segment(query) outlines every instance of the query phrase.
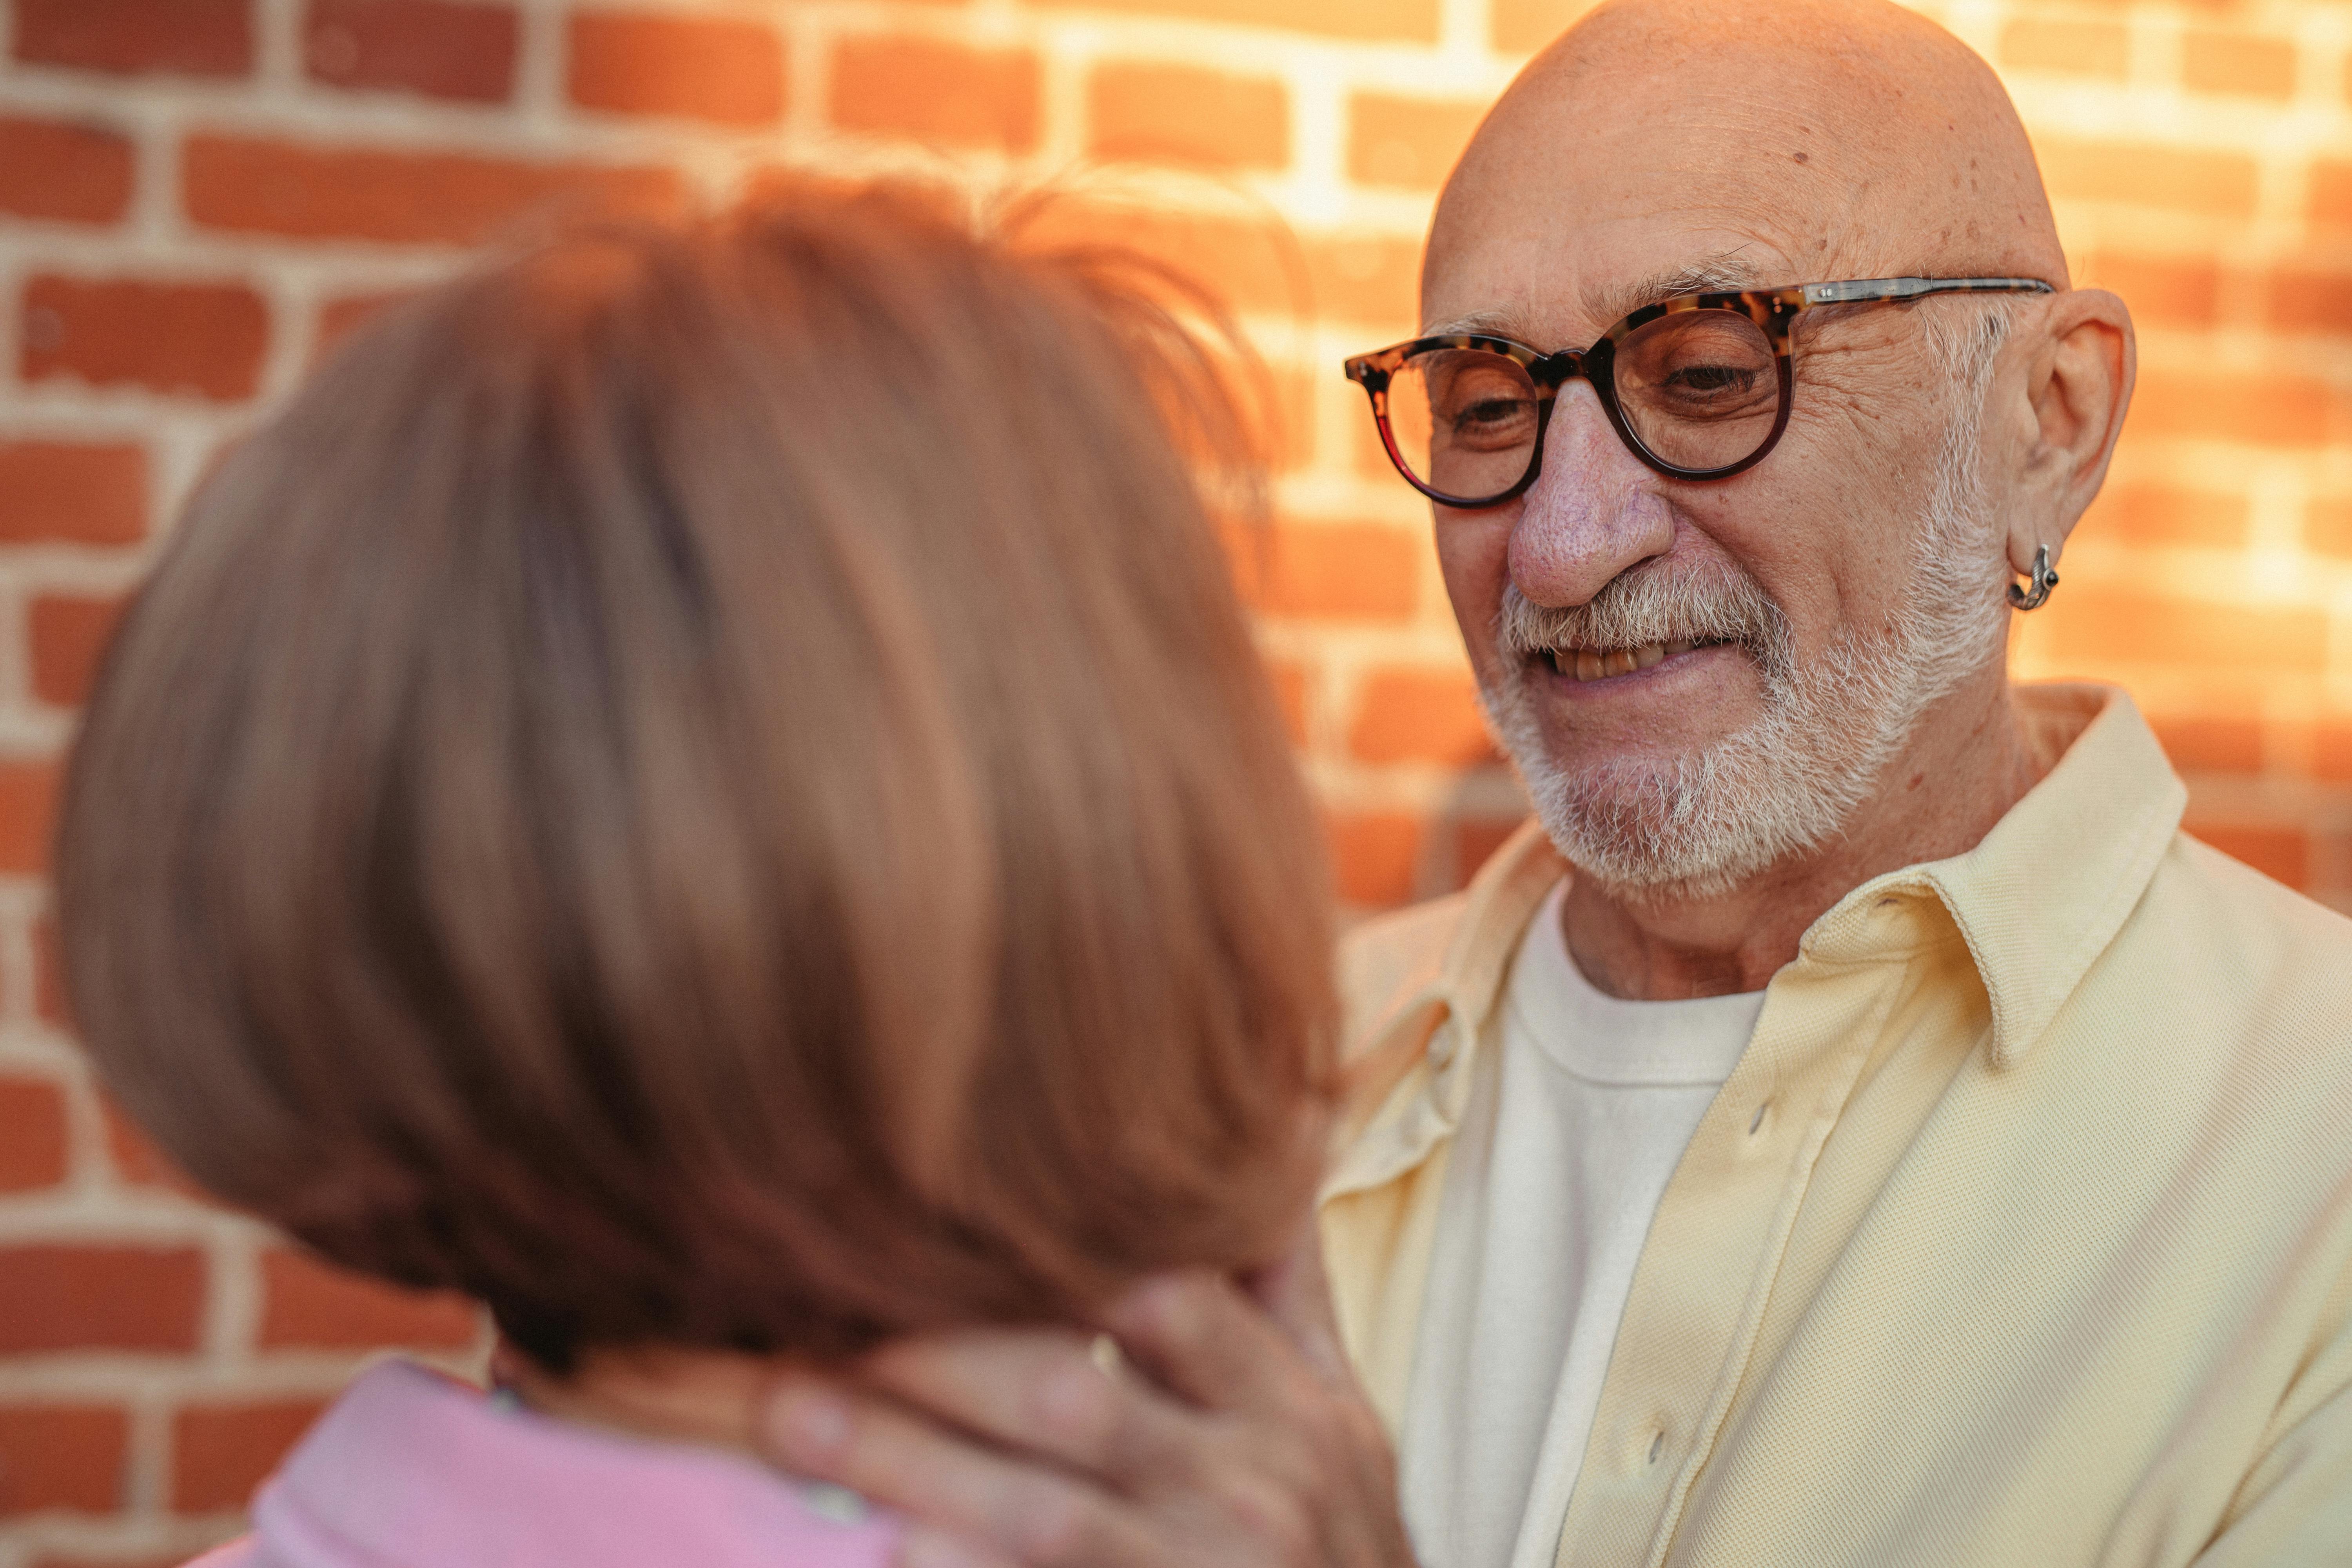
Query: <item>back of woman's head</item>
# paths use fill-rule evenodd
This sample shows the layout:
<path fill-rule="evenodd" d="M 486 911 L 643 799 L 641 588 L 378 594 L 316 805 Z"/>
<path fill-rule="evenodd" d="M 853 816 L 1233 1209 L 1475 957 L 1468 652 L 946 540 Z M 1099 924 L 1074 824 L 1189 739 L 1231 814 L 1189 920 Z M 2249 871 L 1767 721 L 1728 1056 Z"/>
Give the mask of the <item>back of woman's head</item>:
<path fill-rule="evenodd" d="M 1262 1260 L 1302 1212 L 1333 1021 L 1318 837 L 1171 411 L 1199 388 L 1168 315 L 1103 264 L 979 235 L 935 201 L 877 189 L 817 192 L 721 222 L 575 233 L 389 312 L 204 485 L 110 651 L 71 769 L 60 854 L 61 927 L 77 1022 L 118 1095 L 192 1176 L 348 1265 L 484 1299 L 519 1344 L 560 1369 L 580 1347 L 650 1341 L 834 1356 L 920 1326 L 1069 1316 L 1145 1270 Z"/>

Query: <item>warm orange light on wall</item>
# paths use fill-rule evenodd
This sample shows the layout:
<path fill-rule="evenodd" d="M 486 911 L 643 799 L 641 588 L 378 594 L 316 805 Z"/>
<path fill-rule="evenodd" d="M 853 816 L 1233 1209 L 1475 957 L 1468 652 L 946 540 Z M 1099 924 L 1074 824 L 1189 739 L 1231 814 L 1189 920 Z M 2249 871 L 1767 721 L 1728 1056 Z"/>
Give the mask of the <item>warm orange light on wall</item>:
<path fill-rule="evenodd" d="M 46 961 L 43 871 L 55 775 L 100 634 L 208 455 L 368 309 L 460 263 L 471 244 L 542 202 L 591 195 L 659 207 L 726 197 L 783 161 L 856 172 L 906 163 L 1023 180 L 1117 156 L 1166 172 L 1124 182 L 1126 205 L 1078 209 L 1121 238 L 1157 246 L 1227 291 L 1265 346 L 1286 416 L 1279 526 L 1240 563 L 1283 700 L 1325 802 L 1349 899 L 1386 905 L 1456 883 L 1520 812 L 1515 786 L 1486 750 L 1418 502 L 1387 470 L 1339 358 L 1410 333 L 1419 240 L 1435 188 L 1494 93 L 1583 6 L 1559 0 L 0 0 L 0 1564 L 162 1562 L 211 1541 L 308 1409 L 379 1339 L 448 1347 L 471 1332 L 464 1314 L 308 1277 L 239 1223 L 190 1202 L 104 1111 L 71 1052 Z M 2037 141 L 2077 279 L 2122 292 L 2140 322 L 2142 389 L 2107 491 L 2075 537 L 2058 596 L 2021 626 L 2019 673 L 2119 679 L 2139 694 L 2192 787 L 2192 826 L 2235 855 L 2352 910 L 2352 5 L 2259 0 L 1958 0 L 1934 12 L 2000 68 Z"/>

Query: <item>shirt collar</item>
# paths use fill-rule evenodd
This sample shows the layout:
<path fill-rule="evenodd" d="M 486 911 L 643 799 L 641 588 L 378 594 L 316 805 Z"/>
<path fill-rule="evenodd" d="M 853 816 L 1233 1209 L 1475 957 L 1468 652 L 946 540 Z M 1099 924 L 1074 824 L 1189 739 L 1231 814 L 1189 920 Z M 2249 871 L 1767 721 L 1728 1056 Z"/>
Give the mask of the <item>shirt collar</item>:
<path fill-rule="evenodd" d="M 1854 889 L 1807 930 L 1800 953 L 1822 962 L 1860 962 L 1896 951 L 1874 911 L 1909 894 L 1933 896 L 1966 942 L 1990 1002 L 1992 1065 L 2011 1066 L 2035 1041 L 2137 902 L 2178 828 L 2188 795 L 2136 706 L 2121 689 L 2081 683 L 2014 687 L 2011 703 L 2046 773 L 1975 847 L 1960 855 L 1890 872 Z M 1373 1012 L 1366 1064 L 1410 1052 L 1417 1058 L 1402 1070 L 1363 1074 L 1377 1097 L 1344 1119 L 1362 1135 L 1349 1138 L 1323 1190 L 1326 1199 L 1378 1185 L 1415 1164 L 1457 1124 L 1471 1080 L 1471 1066 L 1525 927 L 1568 867 L 1536 821 L 1513 835 L 1472 880 L 1442 961 L 1392 989 Z"/>
<path fill-rule="evenodd" d="M 1888 874 L 1857 889 L 1813 925 L 1800 946 L 1805 956 L 1834 961 L 1867 956 L 1885 945 L 1869 928 L 1868 915 L 1885 900 L 1914 893 L 1933 895 L 1965 941 L 1989 997 L 1992 1025 L 1990 1054 L 1996 1068 L 2012 1066 L 2032 1047 L 2140 900 L 2179 826 L 2188 794 L 2131 699 L 2119 689 L 2088 685 L 2048 685 L 2017 688 L 2012 698 L 2030 742 L 2049 764 L 2042 780 L 1969 852 Z"/>

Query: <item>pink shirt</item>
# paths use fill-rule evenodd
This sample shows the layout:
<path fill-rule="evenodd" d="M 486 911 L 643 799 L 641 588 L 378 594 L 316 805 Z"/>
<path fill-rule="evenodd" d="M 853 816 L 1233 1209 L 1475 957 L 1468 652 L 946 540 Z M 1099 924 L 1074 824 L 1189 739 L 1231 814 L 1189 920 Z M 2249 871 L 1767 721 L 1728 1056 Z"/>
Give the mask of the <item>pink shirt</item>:
<path fill-rule="evenodd" d="M 887 1568 L 897 1524 L 843 1496 L 799 1486 L 734 1455 L 684 1445 L 641 1441 L 557 1422 L 504 1404 L 411 1363 L 379 1364 L 354 1382 L 256 1496 L 253 1533 L 206 1556 L 190 1568 L 640 1568 L 657 1563 L 694 1563 L 697 1568 Z"/>

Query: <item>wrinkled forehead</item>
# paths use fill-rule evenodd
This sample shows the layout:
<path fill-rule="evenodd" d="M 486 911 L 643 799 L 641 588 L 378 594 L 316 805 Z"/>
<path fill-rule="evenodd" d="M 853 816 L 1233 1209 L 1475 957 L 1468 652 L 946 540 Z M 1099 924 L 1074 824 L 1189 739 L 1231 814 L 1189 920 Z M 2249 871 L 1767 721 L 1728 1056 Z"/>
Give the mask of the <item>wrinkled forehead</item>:
<path fill-rule="evenodd" d="M 1873 221 L 1867 192 L 1833 172 L 1814 173 L 1813 132 L 1800 121 L 1785 127 L 1749 126 L 1718 140 L 1688 132 L 1666 140 L 1585 133 L 1544 143 L 1475 147 L 1441 201 L 1423 268 L 1422 311 L 1425 331 L 1472 323 L 1549 348 L 1587 343 L 1624 314 L 1665 297 L 1713 289 L 1759 289 L 1919 269 L 1922 250 L 1895 214 Z"/>

